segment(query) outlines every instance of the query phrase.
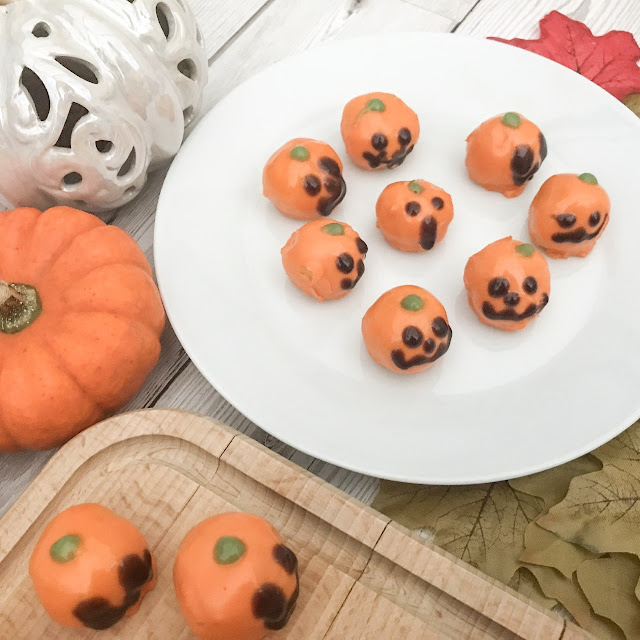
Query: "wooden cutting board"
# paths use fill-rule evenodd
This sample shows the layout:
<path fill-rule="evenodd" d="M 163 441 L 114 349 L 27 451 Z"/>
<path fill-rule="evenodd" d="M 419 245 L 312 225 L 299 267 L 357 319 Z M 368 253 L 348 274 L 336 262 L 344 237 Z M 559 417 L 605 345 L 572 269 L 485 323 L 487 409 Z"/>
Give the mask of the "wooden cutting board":
<path fill-rule="evenodd" d="M 253 441 L 212 420 L 185 412 L 149 410 L 118 416 L 86 431 L 60 450 L 0 522 L 0 640 L 116 638 L 159 640 L 193 640 L 181 617 L 172 584 L 172 563 L 181 540 L 196 523 L 214 514 L 232 510 L 251 511 L 269 520 L 281 533 L 300 559 L 301 595 L 295 612 L 287 629 L 270 637 L 292 640 L 458 640 L 488 638 L 504 640 L 577 640 L 591 637 L 559 617 L 552 616 L 443 551 L 413 536 L 406 530 Z M 65 630 L 50 620 L 36 599 L 27 571 L 29 556 L 46 523 L 59 511 L 81 502 L 99 502 L 134 523 L 146 537 L 156 557 L 159 570 L 158 586 L 143 602 L 140 612 L 104 632 Z"/>

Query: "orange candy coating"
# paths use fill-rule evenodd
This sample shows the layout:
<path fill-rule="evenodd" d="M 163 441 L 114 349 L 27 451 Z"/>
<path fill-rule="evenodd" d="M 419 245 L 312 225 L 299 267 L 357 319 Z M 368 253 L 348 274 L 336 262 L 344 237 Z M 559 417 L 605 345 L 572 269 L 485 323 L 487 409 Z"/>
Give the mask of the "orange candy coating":
<path fill-rule="evenodd" d="M 452 332 L 445 309 L 435 296 L 421 287 L 410 285 L 404 285 L 392 289 L 383 294 L 368 310 L 362 319 L 362 333 L 367 350 L 375 362 L 392 371 L 403 374 L 414 374 L 429 368 L 448 351 L 452 337 Z"/>
<path fill-rule="evenodd" d="M 585 257 L 590 253 L 608 225 L 610 210 L 610 199 L 606 192 L 598 183 L 593 174 L 557 174 L 548 179 L 542 186 L 532 202 L 529 213 L 529 232 L 534 243 L 543 249 L 551 258 L 567 258 L 571 256 Z"/>
<path fill-rule="evenodd" d="M 399 98 L 393 94 L 377 92 L 359 96 L 351 100 L 344 108 L 341 125 L 341 131 L 348 155 L 358 167 L 368 170 L 399 167 L 417 143 L 420 135 L 420 126 L 417 114 Z"/>
<path fill-rule="evenodd" d="M 349 225 L 331 220 L 319 220 L 308 223 L 293 233 L 281 251 L 283 267 L 294 285 L 306 294 L 315 298 L 320 302 L 344 297 L 354 288 L 364 273 L 364 260 L 369 247 Z"/>
<path fill-rule="evenodd" d="M 511 237 L 507 237 L 490 244 L 469 259 L 464 272 L 464 283 L 468 293 L 469 304 L 484 324 L 509 332 L 522 329 L 532 322 L 548 303 L 550 291 L 550 273 L 545 257 L 530 244 L 518 242 Z"/>
<path fill-rule="evenodd" d="M 155 564 L 144 536 L 128 521 L 117 516 L 107 508 L 96 504 L 82 504 L 70 508 L 57 515 L 47 526 L 38 541 L 31 557 L 29 570 L 38 598 L 50 616 L 61 625 L 78 628 L 105 629 L 111 627 L 123 617 L 132 615 L 137 612 L 145 595 L 155 587 L 157 574 Z"/>
<path fill-rule="evenodd" d="M 267 522 L 255 515 L 240 513 L 225 513 L 205 520 L 190 531 L 182 542 L 174 566 L 174 584 L 181 611 L 192 632 L 202 640 L 261 640 L 269 631 L 284 628 L 295 607 L 299 588 L 296 556 L 284 543 L 277 531 Z"/>
<path fill-rule="evenodd" d="M 467 139 L 467 147 L 466 164 L 470 178 L 487 190 L 500 192 L 507 198 L 517 197 L 524 191 L 527 182 L 532 179 L 547 155 L 547 145 L 543 134 L 536 125 L 519 114 L 511 112 L 488 119 L 472 132 Z"/>
<path fill-rule="evenodd" d="M 443 240 L 454 214 L 451 196 L 441 188 L 423 180 L 395 182 L 386 187 L 378 199 L 376 207 L 377 225 L 390 245 L 397 249 L 408 252 L 417 252 L 428 251 Z"/>
<path fill-rule="evenodd" d="M 346 194 L 346 185 L 342 176 L 343 165 L 337 153 L 327 143 L 307 138 L 296 138 L 286 143 L 271 156 L 263 169 L 263 195 L 271 200 L 278 210 L 286 216 L 302 220 L 312 220 L 328 216 L 342 201 Z"/>

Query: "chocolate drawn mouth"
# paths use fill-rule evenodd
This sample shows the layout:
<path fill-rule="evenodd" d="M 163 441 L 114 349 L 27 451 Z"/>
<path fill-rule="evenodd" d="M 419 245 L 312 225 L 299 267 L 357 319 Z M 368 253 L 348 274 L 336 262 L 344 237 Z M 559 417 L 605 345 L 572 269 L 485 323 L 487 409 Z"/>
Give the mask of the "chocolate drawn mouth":
<path fill-rule="evenodd" d="M 433 363 L 446 354 L 449 349 L 452 339 L 452 331 L 449 326 L 446 339 L 441 342 L 433 355 L 430 356 L 421 354 L 415 356 L 407 360 L 403 350 L 401 349 L 396 349 L 392 351 L 391 356 L 392 360 L 396 367 L 402 370 L 407 370 L 411 368 L 427 364 Z"/>
<path fill-rule="evenodd" d="M 347 191 L 347 186 L 343 176 L 339 173 L 328 178 L 324 182 L 325 189 L 330 193 L 330 197 L 322 197 L 318 199 L 317 209 L 318 213 L 324 217 L 329 216 L 338 205 L 342 202 L 346 195 Z"/>
<path fill-rule="evenodd" d="M 521 313 L 517 313 L 515 309 L 511 308 L 506 308 L 501 311 L 497 311 L 490 302 L 485 301 L 482 306 L 483 313 L 488 319 L 506 321 L 521 321 L 532 317 L 539 313 L 545 308 L 549 301 L 549 296 L 543 293 L 541 302 L 537 305 L 532 303 Z"/>
<path fill-rule="evenodd" d="M 552 235 L 552 240 L 557 243 L 572 243 L 576 244 L 591 240 L 597 237 L 602 231 L 607 223 L 609 215 L 607 213 L 599 227 L 594 233 L 588 233 L 584 226 L 569 232 L 559 232 Z"/>

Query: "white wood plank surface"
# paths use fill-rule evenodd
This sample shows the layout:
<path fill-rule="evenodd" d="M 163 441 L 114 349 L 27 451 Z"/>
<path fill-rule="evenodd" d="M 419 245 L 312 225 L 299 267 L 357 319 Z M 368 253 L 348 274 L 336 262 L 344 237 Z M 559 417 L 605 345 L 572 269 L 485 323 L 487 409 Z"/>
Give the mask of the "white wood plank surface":
<path fill-rule="evenodd" d="M 190 0 L 205 38 L 210 62 L 210 82 L 205 93 L 203 114 L 243 80 L 275 61 L 332 39 L 395 31 L 449 31 L 480 36 L 537 37 L 539 19 L 554 8 L 585 22 L 598 34 L 613 28 L 631 30 L 640 40 L 640 0 Z M 377 488 L 377 480 L 324 463 L 279 442 L 254 425 L 226 402 L 202 377 L 181 348 L 172 330 L 169 326 L 163 337 L 163 351 L 159 365 L 128 409 L 147 407 L 181 408 L 213 416 L 259 440 L 271 448 L 366 502 L 370 502 Z M 140 198 L 106 219 L 132 234 L 152 260 L 153 222 L 159 193 L 167 169 L 153 174 Z M 49 458 L 51 453 L 0 454 L 0 516 L 12 504 Z"/>

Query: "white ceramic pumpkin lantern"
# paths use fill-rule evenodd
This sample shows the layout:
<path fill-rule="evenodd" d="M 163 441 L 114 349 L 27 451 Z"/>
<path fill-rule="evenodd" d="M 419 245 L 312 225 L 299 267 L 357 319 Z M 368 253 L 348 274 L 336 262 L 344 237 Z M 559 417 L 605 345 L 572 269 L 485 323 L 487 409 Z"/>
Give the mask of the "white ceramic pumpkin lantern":
<path fill-rule="evenodd" d="M 207 58 L 195 18 L 185 0 L 0 0 L 0 25 L 0 192 L 14 206 L 31 206 L 44 209 L 54 204 L 65 204 L 95 212 L 111 210 L 133 199 L 145 184 L 149 170 L 176 154 L 182 142 L 185 128 L 199 108 L 208 72 Z"/>

